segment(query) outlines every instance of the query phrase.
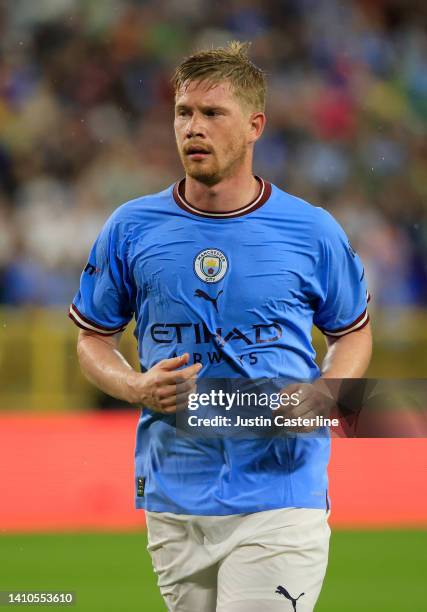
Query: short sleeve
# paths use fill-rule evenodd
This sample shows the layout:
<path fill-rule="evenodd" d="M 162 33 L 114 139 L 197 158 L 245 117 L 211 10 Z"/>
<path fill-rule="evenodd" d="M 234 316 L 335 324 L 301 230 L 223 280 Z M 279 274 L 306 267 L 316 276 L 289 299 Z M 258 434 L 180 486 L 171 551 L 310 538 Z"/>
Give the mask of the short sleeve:
<path fill-rule="evenodd" d="M 369 296 L 366 285 L 365 274 L 361 260 L 352 247 L 345 233 L 339 224 L 326 211 L 322 211 L 325 216 L 325 221 L 321 226 L 320 248 L 317 269 L 317 282 L 318 292 L 313 323 L 326 335 L 338 337 L 363 328 L 369 321 L 367 307 Z"/>
<path fill-rule="evenodd" d="M 69 316 L 77 326 L 83 329 L 96 332 L 105 335 L 111 335 L 122 331 L 133 317 L 133 290 L 128 269 L 126 254 L 126 242 L 121 235 L 119 224 L 114 221 L 114 214 L 107 222 L 96 240 L 90 253 L 88 262 L 81 274 L 80 287 L 70 307 Z"/>

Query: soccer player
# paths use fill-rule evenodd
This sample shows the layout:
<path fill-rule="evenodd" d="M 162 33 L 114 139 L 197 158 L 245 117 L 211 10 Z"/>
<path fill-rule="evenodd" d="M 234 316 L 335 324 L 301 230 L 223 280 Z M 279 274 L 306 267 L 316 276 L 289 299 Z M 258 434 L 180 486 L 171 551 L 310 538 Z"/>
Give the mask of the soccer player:
<path fill-rule="evenodd" d="M 103 391 L 119 399 L 143 406 L 137 432 L 135 460 L 135 505 L 146 510 L 149 548 L 160 590 L 170 612 L 198 612 L 313 611 L 326 571 L 330 530 L 327 521 L 329 510 L 326 470 L 329 456 L 329 437 L 287 435 L 246 439 L 182 437 L 175 430 L 175 412 L 185 407 L 196 378 L 284 378 L 295 381 L 312 381 L 301 386 L 299 412 L 317 402 L 316 378 L 362 377 L 370 360 L 371 342 L 363 268 L 341 228 L 323 208 L 315 207 L 252 174 L 253 147 L 265 128 L 265 77 L 249 59 L 246 45 L 234 41 L 226 47 L 199 52 L 185 59 L 175 71 L 175 136 L 186 177 L 159 193 L 137 198 L 119 207 L 107 221 L 95 243 L 69 314 L 79 327 L 78 354 L 83 373 Z M 119 352 L 120 335 L 134 316 L 141 372 L 134 371 Z M 329 350 L 319 371 L 310 337 L 313 323 L 324 332 Z"/>

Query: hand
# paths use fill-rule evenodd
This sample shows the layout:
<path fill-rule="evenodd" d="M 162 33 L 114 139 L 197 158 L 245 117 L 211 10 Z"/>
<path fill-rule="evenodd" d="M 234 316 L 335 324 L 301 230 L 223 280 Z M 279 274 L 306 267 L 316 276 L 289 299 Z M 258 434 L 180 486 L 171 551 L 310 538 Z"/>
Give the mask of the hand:
<path fill-rule="evenodd" d="M 199 363 L 177 370 L 189 362 L 189 353 L 179 356 L 162 360 L 143 374 L 132 373 L 128 381 L 130 391 L 131 403 L 140 403 L 154 411 L 166 414 L 174 413 L 187 407 L 189 394 L 196 391 L 196 378 L 203 365 Z"/>
<path fill-rule="evenodd" d="M 295 393 L 299 398 L 298 405 L 282 406 L 275 413 L 275 415 L 281 415 L 287 419 L 293 419 L 297 418 L 306 419 L 314 419 L 318 416 L 322 416 L 328 418 L 331 414 L 332 410 L 336 403 L 326 386 L 320 378 L 313 383 L 294 383 L 281 390 L 282 394 L 286 393 L 290 396 Z M 280 430 L 285 430 L 290 433 L 308 433 L 318 429 L 317 425 L 303 425 L 294 427 L 280 427 Z"/>

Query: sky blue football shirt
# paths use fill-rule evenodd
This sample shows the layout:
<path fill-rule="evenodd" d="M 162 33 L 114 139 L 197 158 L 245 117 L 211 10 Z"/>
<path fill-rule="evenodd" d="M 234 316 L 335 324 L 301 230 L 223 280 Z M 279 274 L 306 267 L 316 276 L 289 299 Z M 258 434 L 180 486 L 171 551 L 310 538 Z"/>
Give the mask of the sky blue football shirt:
<path fill-rule="evenodd" d="M 279 378 L 293 380 L 313 380 L 319 376 L 311 334 L 313 324 L 330 336 L 340 336 L 363 327 L 368 322 L 367 295 L 362 265 L 341 227 L 330 214 L 259 179 L 259 196 L 246 206 L 231 212 L 204 212 L 185 200 L 183 181 L 159 193 L 138 198 L 119 207 L 107 221 L 93 247 L 81 279 L 80 289 L 70 307 L 70 316 L 79 327 L 106 335 L 120 332 L 135 316 L 139 358 L 143 372 L 163 359 L 189 352 L 192 361 L 204 364 L 200 376 L 207 378 Z M 152 511 L 207 515 L 221 515 L 253 512 L 284 507 L 326 508 L 327 502 L 327 466 L 330 448 L 329 437 L 297 436 L 247 439 L 200 439 L 176 436 L 174 415 L 163 415 L 144 408 L 137 429 L 135 460 L 135 506 Z"/>

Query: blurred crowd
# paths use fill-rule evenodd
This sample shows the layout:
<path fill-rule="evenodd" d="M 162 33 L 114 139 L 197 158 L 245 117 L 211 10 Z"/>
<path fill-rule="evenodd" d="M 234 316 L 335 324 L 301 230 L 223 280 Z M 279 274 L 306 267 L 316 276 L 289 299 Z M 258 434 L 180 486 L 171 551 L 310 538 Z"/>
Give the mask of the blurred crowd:
<path fill-rule="evenodd" d="M 256 150 L 255 171 L 289 192 L 329 209 L 342 223 L 364 261 L 371 291 L 378 306 L 427 305 L 427 191 L 426 168 L 427 78 L 425 20 L 422 3 L 405 0 L 226 0 L 36 0 L 0 1 L 0 302 L 12 305 L 64 305 L 71 301 L 93 240 L 113 209 L 128 199 L 163 189 L 183 175 L 175 149 L 172 125 L 173 98 L 169 80 L 176 63 L 195 49 L 220 45 L 234 39 L 252 41 L 251 56 L 267 72 L 269 86 L 268 127 Z"/>

